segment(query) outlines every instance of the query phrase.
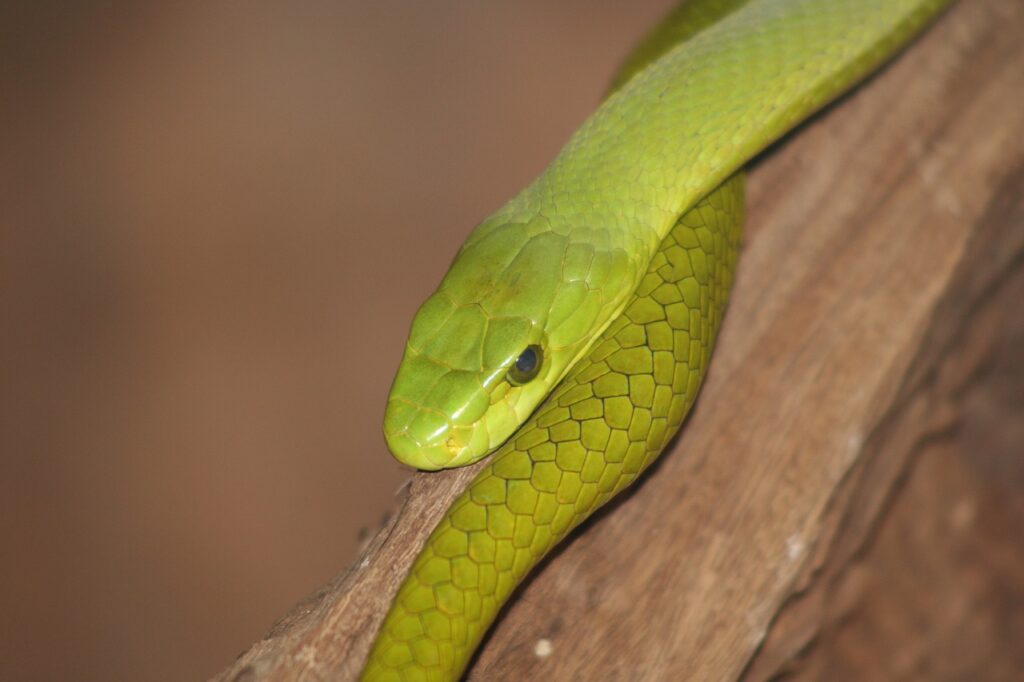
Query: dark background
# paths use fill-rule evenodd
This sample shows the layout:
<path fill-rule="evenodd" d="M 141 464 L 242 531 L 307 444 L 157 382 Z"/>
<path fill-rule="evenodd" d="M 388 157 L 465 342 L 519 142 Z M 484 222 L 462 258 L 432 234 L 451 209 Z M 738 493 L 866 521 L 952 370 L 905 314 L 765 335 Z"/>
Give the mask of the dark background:
<path fill-rule="evenodd" d="M 0 679 L 199 679 L 219 671 L 296 602 L 345 567 L 358 551 L 360 530 L 376 528 L 408 473 L 389 459 L 379 432 L 384 402 L 413 311 L 435 285 L 467 231 L 537 174 L 598 99 L 618 59 L 673 0 L 522 2 L 262 0 L 257 2 L 35 2 L 0 6 L 0 548 Z"/>

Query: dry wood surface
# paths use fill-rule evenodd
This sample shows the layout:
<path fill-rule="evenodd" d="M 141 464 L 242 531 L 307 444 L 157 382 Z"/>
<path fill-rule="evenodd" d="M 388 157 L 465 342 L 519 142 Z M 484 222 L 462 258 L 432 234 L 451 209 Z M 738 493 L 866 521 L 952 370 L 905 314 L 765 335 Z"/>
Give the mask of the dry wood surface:
<path fill-rule="evenodd" d="M 870 679 L 1020 679 L 1024 664 L 1024 423 L 1024 258 L 1024 4 L 1017 0 L 963 0 L 885 71 L 801 128 L 757 161 L 750 176 L 748 226 L 736 287 L 705 389 L 681 435 L 639 484 L 585 524 L 517 591 L 467 674 L 473 680 L 657 680 Z M 475 472 L 471 469 L 414 476 L 397 515 L 371 540 L 359 561 L 297 607 L 217 678 L 224 681 L 354 679 L 395 589 L 434 523 Z"/>

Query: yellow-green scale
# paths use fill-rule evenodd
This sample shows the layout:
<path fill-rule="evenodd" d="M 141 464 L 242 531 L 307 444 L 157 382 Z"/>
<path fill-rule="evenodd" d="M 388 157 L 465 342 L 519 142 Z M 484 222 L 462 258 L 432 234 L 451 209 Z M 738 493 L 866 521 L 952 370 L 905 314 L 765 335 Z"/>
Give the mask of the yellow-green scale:
<path fill-rule="evenodd" d="M 739 244 L 743 209 L 742 179 L 737 175 L 684 216 L 667 237 L 623 316 L 616 319 L 589 353 L 562 382 L 526 426 L 492 458 L 435 529 L 399 591 L 376 642 L 364 680 L 448 680 L 460 672 L 506 598 L 541 557 L 565 537 L 569 531 L 634 480 L 655 459 L 682 422 L 698 392 L 726 304 Z"/>

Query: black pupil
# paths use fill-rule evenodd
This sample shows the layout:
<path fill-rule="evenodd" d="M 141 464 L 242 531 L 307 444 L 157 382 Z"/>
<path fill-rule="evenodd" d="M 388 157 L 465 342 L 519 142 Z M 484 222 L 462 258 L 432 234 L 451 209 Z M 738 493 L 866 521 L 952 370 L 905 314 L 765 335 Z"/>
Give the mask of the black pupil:
<path fill-rule="evenodd" d="M 535 350 L 531 347 L 523 351 L 516 361 L 515 365 L 517 370 L 524 374 L 529 374 L 537 367 L 537 355 Z"/>

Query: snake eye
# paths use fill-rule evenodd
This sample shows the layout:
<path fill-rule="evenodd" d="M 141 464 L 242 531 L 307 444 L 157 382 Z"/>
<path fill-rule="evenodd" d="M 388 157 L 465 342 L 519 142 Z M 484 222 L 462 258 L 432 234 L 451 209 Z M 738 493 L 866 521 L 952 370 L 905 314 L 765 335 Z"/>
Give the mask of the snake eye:
<path fill-rule="evenodd" d="M 530 345 L 523 351 L 509 370 L 508 375 L 512 383 L 517 384 L 524 384 L 530 381 L 537 376 L 541 367 L 543 360 L 543 351 L 541 347 L 537 345 Z"/>

